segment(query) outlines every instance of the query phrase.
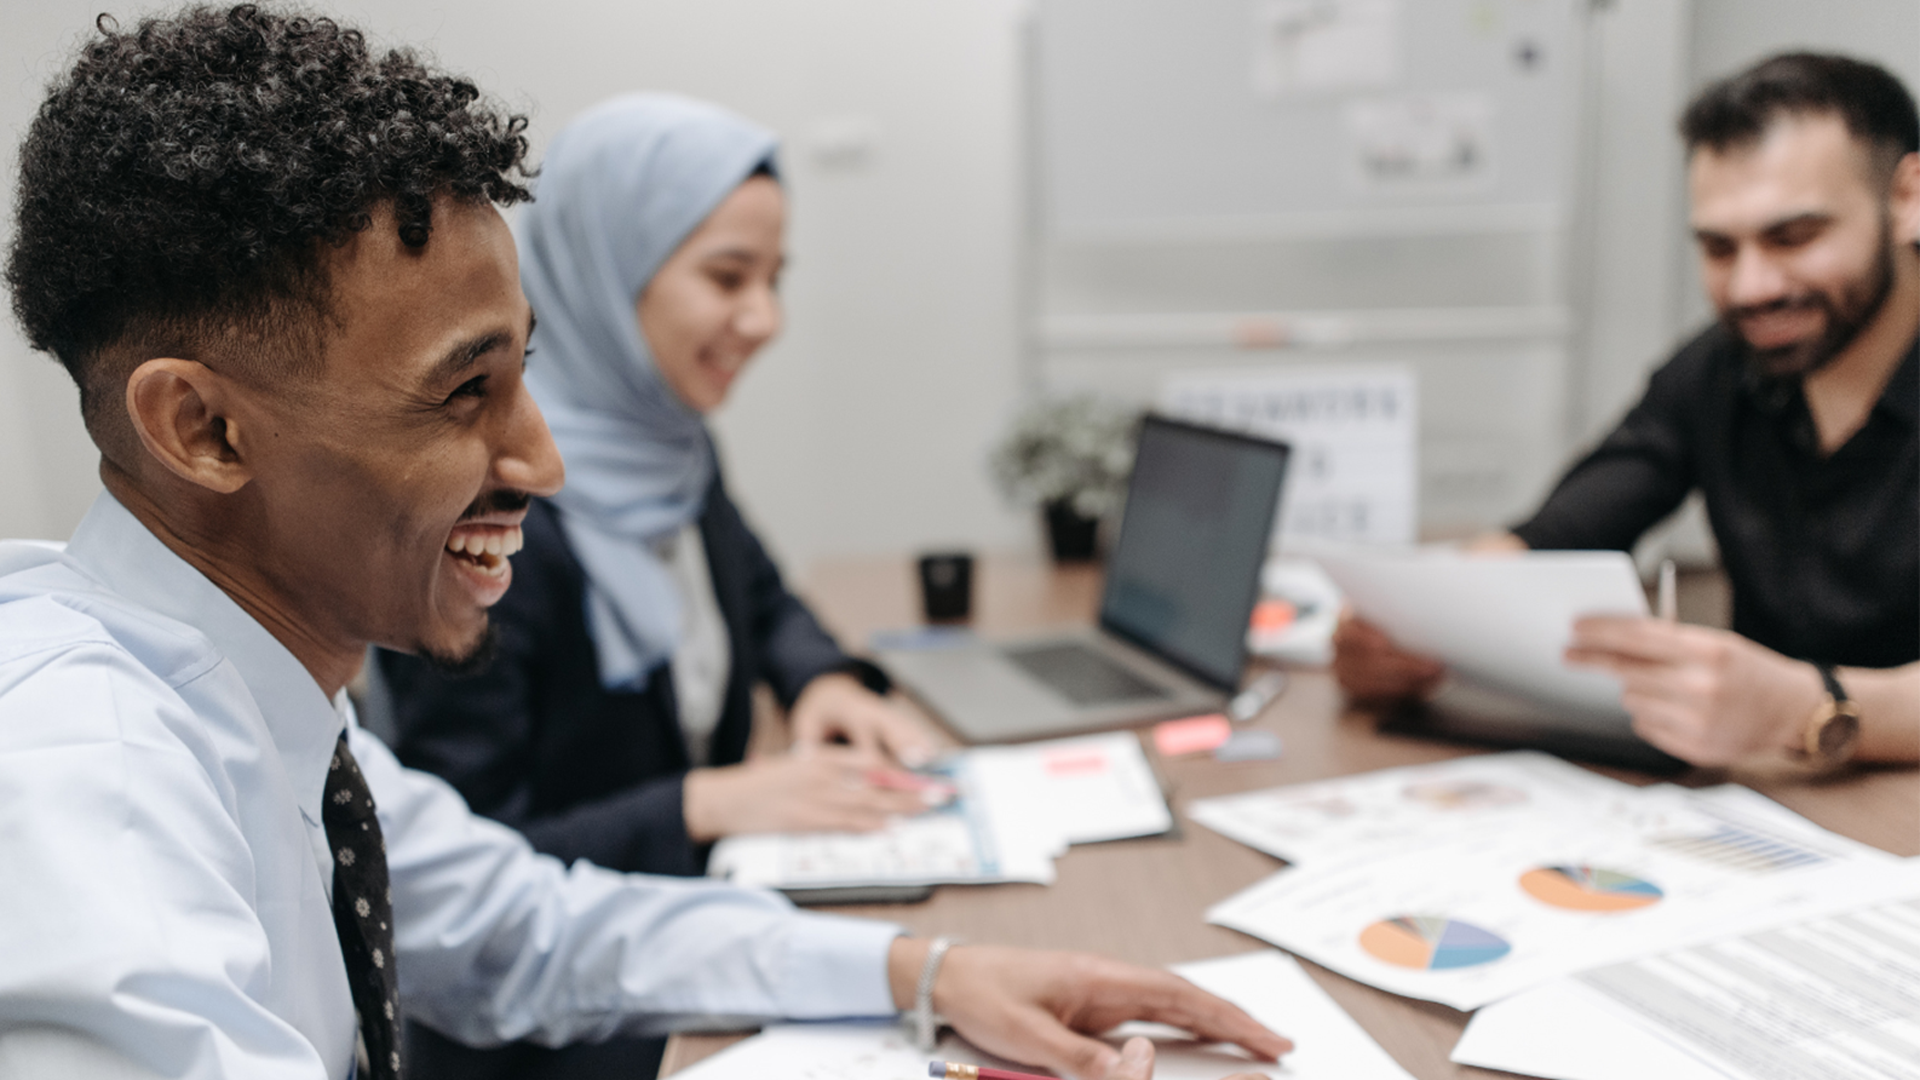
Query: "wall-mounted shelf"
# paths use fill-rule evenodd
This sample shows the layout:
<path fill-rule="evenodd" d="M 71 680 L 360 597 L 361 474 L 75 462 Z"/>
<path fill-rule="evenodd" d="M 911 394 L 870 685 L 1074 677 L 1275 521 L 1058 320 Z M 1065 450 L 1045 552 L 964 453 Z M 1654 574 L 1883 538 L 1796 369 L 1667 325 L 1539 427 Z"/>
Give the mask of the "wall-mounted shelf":
<path fill-rule="evenodd" d="M 1563 340 L 1572 327 L 1571 313 L 1561 305 L 1530 307 L 1450 308 L 1222 313 L 1047 314 L 1038 319 L 1038 346 L 1050 351 L 1102 351 L 1182 348 L 1274 349 L 1335 349 L 1358 345 L 1531 340 Z"/>

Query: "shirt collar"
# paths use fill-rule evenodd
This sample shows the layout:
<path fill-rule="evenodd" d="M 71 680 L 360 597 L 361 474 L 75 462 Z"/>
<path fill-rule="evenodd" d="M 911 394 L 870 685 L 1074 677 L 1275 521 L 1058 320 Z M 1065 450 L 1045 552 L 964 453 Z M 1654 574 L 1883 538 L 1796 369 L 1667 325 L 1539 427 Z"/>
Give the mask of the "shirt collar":
<path fill-rule="evenodd" d="M 167 547 L 109 493 L 100 494 L 67 545 L 67 555 L 114 592 L 153 611 L 195 628 L 234 666 L 251 693 L 288 772 L 303 810 L 318 822 L 327 769 L 347 716 L 324 692 L 294 655 L 218 586 Z"/>
<path fill-rule="evenodd" d="M 1906 355 L 1889 380 L 1876 404 L 1876 410 L 1912 426 L 1920 416 L 1920 334 L 1909 345 Z M 1799 377 L 1771 378 L 1760 375 L 1749 360 L 1744 342 L 1733 338 L 1741 353 L 1742 385 L 1752 399 L 1766 412 L 1778 416 L 1786 413 L 1804 400 Z"/>
<path fill-rule="evenodd" d="M 1876 407 L 1911 426 L 1920 418 L 1920 333 L 1907 349 L 1907 355 L 1890 379 Z"/>

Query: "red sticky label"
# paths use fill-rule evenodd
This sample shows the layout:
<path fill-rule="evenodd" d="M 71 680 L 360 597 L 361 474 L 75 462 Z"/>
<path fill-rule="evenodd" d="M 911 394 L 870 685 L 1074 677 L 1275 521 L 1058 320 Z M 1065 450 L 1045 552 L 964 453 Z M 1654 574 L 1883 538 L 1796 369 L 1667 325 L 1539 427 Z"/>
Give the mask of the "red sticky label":
<path fill-rule="evenodd" d="M 1250 622 L 1253 630 L 1264 633 L 1277 633 L 1286 629 L 1294 623 L 1298 613 L 1294 604 L 1286 600 L 1269 598 L 1261 600 L 1254 608 Z"/>
<path fill-rule="evenodd" d="M 1077 752 L 1057 752 L 1050 755 L 1045 759 L 1044 768 L 1049 775 L 1059 776 L 1101 772 L 1107 768 L 1108 763 L 1104 753 L 1079 751 Z"/>
<path fill-rule="evenodd" d="M 1212 751 L 1227 741 L 1232 736 L 1232 725 L 1223 714 L 1208 714 L 1178 720 L 1166 721 L 1156 726 L 1153 731 L 1155 745 L 1161 756 L 1172 757 Z"/>

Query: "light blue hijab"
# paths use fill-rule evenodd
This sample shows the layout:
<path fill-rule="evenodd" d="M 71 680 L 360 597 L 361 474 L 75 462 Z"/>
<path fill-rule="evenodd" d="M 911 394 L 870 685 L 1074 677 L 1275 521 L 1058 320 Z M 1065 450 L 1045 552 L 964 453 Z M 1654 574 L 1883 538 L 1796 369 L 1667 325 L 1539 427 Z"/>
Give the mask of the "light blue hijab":
<path fill-rule="evenodd" d="M 635 305 L 641 291 L 671 254 L 730 193 L 763 164 L 771 167 L 777 141 L 770 133 L 714 105 L 672 96 L 635 94 L 604 101 L 566 126 L 548 149 L 533 201 L 519 223 L 522 284 L 538 320 L 527 383 L 546 418 L 566 465 L 567 485 L 556 497 L 562 528 L 587 577 L 587 613 L 603 685 L 612 689 L 641 687 L 655 667 L 672 657 L 680 631 L 682 604 L 672 577 L 653 546 L 699 516 L 717 465 L 703 419 L 664 382 L 637 324 Z"/>

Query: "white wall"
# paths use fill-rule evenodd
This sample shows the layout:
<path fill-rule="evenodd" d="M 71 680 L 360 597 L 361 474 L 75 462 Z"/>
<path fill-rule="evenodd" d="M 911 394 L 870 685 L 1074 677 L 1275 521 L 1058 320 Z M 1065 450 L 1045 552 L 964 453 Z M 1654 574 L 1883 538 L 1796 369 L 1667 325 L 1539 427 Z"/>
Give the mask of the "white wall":
<path fill-rule="evenodd" d="M 536 5 L 504 0 L 320 0 L 388 41 L 416 42 L 533 116 L 536 147 L 580 108 L 619 90 L 662 87 L 713 98 L 766 122 L 784 135 L 794 207 L 788 335 L 766 352 L 716 422 L 738 494 L 779 552 L 796 565 L 823 555 L 956 543 L 998 547 L 1032 542 L 1028 520 L 1003 508 L 984 477 L 983 453 L 1017 398 L 1018 0 L 546 0 Z M 1593 312 L 1567 445 L 1600 431 L 1638 392 L 1646 373 L 1704 313 L 1685 246 L 1683 191 L 1672 115 L 1693 87 L 1771 50 L 1797 44 L 1841 49 L 1885 61 L 1920 88 L 1920 0 L 1614 0 L 1603 20 L 1593 254 L 1584 284 Z M 56 364 L 28 352 L 9 322 L 0 333 L 0 535 L 65 536 L 97 490 L 92 452 L 79 425 L 73 392 Z M 14 150 L 48 80 L 89 26 L 100 0 L 37 0 L 0 13 L 0 230 L 9 229 Z M 835 131 L 876 133 L 865 160 L 834 166 L 812 150 Z"/>
<path fill-rule="evenodd" d="M 1604 434 L 1642 390 L 1646 371 L 1667 354 L 1681 332 L 1682 290 L 1688 288 L 1672 246 L 1684 219 L 1681 153 L 1673 128 L 1674 115 L 1687 94 L 1688 0 L 1620 0 L 1597 17 L 1588 78 L 1596 125 L 1586 135 L 1585 157 L 1591 164 L 1582 192 L 1590 207 L 1578 243 L 1589 255 L 1576 270 L 1576 303 L 1583 307 L 1584 333 L 1578 357 L 1569 449 Z"/>
<path fill-rule="evenodd" d="M 1001 547 L 1030 541 L 1027 518 L 1004 510 L 985 477 L 984 454 L 1016 395 L 1013 261 L 1016 238 L 1016 0 L 649 0 L 645 2 L 469 0 L 319 0 L 386 41 L 419 44 L 533 117 L 536 149 L 573 114 L 607 95 L 634 88 L 670 89 L 718 100 L 773 127 L 787 140 L 786 165 L 793 198 L 788 333 L 764 355 L 716 422 L 736 492 L 779 552 L 797 564 L 828 552 L 888 551 L 957 543 Z M 65 536 L 97 490 L 91 447 L 79 426 L 74 395 L 57 365 L 26 350 L 9 319 L 0 347 L 0 535 Z M 40 0 L 7 6 L 0 20 L 0 167 L 10 203 L 14 151 L 47 82 L 102 5 L 96 0 Z M 827 163 L 809 148 L 846 130 L 874 134 L 864 161 Z"/>

